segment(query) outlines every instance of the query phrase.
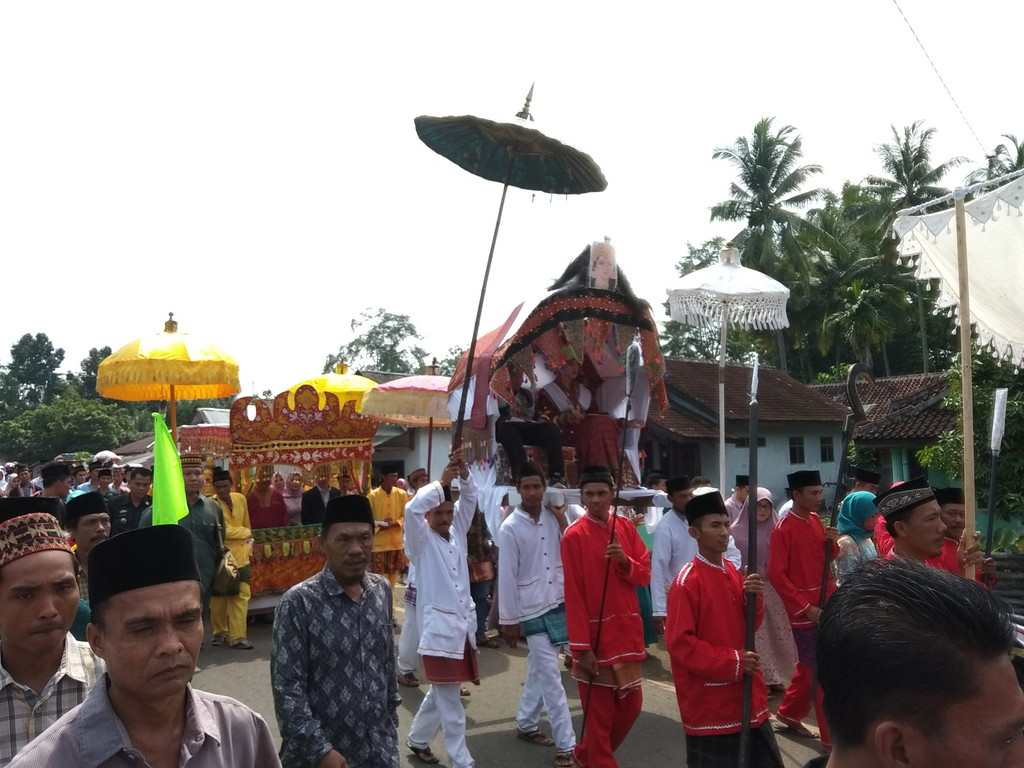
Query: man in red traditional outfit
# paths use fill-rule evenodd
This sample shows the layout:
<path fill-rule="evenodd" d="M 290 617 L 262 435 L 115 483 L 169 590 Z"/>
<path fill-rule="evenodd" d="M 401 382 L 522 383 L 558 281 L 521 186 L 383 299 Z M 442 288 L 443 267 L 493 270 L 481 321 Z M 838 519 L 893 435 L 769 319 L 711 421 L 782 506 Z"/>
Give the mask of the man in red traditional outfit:
<path fill-rule="evenodd" d="M 947 528 L 940 557 L 925 560 L 929 564 L 956 574 L 963 574 L 965 566 L 972 565 L 978 566 L 976 579 L 991 588 L 995 586 L 997 580 L 995 563 L 992 558 L 984 558 L 980 550 L 979 537 L 977 533 L 972 535 L 973 541 L 963 541 L 965 526 L 965 499 L 963 489 L 954 487 L 932 489 L 940 508 L 941 519 Z"/>
<path fill-rule="evenodd" d="M 613 481 L 609 470 L 602 466 L 588 466 L 581 471 L 580 486 L 586 514 L 566 530 L 561 543 L 565 585 L 565 601 L 570 649 L 573 655 L 573 675 L 577 680 L 584 711 L 584 735 L 573 754 L 582 768 L 617 768 L 614 752 L 627 736 L 642 707 L 642 661 L 646 656 L 636 587 L 649 585 L 651 556 L 630 521 L 616 521 L 612 513 Z M 605 571 L 610 567 L 606 594 L 601 612 Z"/>
<path fill-rule="evenodd" d="M 772 536 L 768 565 L 768 579 L 780 596 L 786 608 L 798 653 L 796 673 L 776 713 L 776 718 L 782 725 L 782 730 L 803 738 L 815 738 L 815 734 L 802 723 L 811 707 L 811 684 L 815 659 L 816 628 L 820 617 L 819 598 L 825 566 L 825 542 L 827 537 L 832 543 L 834 557 L 838 530 L 831 527 L 826 529 L 817 514 L 822 501 L 822 483 L 819 472 L 805 470 L 787 475 L 793 502 L 792 510 L 780 520 Z M 827 749 L 830 745 L 827 727 L 821 706 L 820 687 L 815 694 L 815 710 L 822 743 Z M 829 595 L 836 587 L 830 574 L 826 590 Z"/>
<path fill-rule="evenodd" d="M 749 764 L 753 768 L 784 768 L 769 720 L 767 692 L 757 652 L 745 650 L 746 600 L 756 600 L 755 624 L 759 625 L 764 616 L 763 581 L 757 572 L 744 577 L 724 556 L 730 541 L 730 516 L 720 492 L 712 490 L 694 495 L 685 507 L 689 535 L 697 541 L 698 555 L 680 571 L 669 590 L 666 637 L 682 724 L 686 735 L 687 765 L 691 768 L 731 768 L 738 763 L 742 717 L 744 676 L 753 676 Z"/>

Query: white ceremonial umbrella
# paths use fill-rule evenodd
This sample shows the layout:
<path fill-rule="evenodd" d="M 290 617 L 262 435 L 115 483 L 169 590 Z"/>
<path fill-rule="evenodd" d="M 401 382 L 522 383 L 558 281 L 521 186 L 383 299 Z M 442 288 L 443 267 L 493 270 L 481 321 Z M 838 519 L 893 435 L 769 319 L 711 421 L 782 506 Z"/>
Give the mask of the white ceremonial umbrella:
<path fill-rule="evenodd" d="M 727 331 L 729 323 L 745 329 L 778 330 L 789 326 L 785 305 L 791 293 L 787 287 L 765 274 L 741 265 L 739 252 L 730 242 L 719 253 L 719 263 L 685 274 L 673 288 L 668 289 L 670 316 L 678 322 L 699 327 L 714 327 L 717 322 L 720 329 L 719 380 L 719 485 L 725 488 L 725 366 Z"/>

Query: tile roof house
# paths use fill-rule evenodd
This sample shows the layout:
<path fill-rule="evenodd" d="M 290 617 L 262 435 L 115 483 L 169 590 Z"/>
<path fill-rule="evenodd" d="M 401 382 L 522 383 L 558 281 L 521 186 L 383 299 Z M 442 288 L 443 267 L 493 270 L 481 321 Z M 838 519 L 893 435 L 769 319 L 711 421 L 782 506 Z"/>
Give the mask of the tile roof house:
<path fill-rule="evenodd" d="M 772 489 L 777 505 L 783 501 L 787 474 L 799 470 L 818 469 L 827 484 L 834 484 L 837 477 L 841 435 L 848 409 L 778 370 L 761 365 L 758 378 L 759 485 Z M 718 485 L 718 364 L 714 362 L 667 358 L 665 362 L 669 410 L 660 414 L 652 412 L 649 419 L 645 446 L 647 468 L 673 474 L 704 475 Z M 749 461 L 749 414 L 751 367 L 728 363 L 725 368 L 726 464 L 725 493 L 731 492 L 736 474 L 747 474 Z"/>
<path fill-rule="evenodd" d="M 859 425 L 854 432 L 855 446 L 875 451 L 877 463 L 874 469 L 883 473 L 883 485 L 924 474 L 934 483 L 948 483 L 948 478 L 934 477 L 917 463 L 916 452 L 925 446 L 935 444 L 942 433 L 957 429 L 957 414 L 941 406 L 950 391 L 949 380 L 946 371 L 875 379 L 874 384 L 858 381 L 858 393 L 867 415 L 867 421 Z M 811 385 L 814 389 L 843 407 L 849 406 L 844 383 Z"/>

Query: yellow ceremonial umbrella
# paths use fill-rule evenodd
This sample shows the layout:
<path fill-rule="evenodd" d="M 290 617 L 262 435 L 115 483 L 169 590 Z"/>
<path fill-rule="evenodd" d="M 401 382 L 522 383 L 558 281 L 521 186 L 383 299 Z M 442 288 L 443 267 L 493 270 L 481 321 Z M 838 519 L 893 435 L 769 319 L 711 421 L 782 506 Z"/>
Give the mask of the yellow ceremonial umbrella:
<path fill-rule="evenodd" d="M 294 395 L 300 386 L 307 385 L 312 386 L 319 394 L 319 405 L 321 409 L 326 405 L 326 399 L 323 393 L 328 392 L 336 394 L 342 409 L 347 401 L 353 400 L 356 413 L 361 413 L 363 397 L 365 393 L 377 386 L 377 382 L 362 376 L 348 373 L 348 366 L 340 362 L 335 368 L 333 372 L 302 381 L 289 388 L 288 407 L 295 407 Z"/>
<path fill-rule="evenodd" d="M 167 400 L 169 404 L 172 436 L 177 440 L 176 400 L 186 400 L 227 397 L 240 392 L 237 361 L 213 343 L 196 336 L 177 332 L 178 325 L 171 314 L 165 323 L 164 331 L 132 341 L 102 361 L 99 366 L 96 389 L 99 394 L 108 398 L 127 401 Z"/>

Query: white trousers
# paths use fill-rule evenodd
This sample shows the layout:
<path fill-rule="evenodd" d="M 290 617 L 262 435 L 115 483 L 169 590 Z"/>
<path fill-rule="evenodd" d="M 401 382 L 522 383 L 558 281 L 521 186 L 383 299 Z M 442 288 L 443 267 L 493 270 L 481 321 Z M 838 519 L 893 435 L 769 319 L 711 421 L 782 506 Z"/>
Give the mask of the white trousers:
<path fill-rule="evenodd" d="M 529 650 L 527 661 L 527 674 L 515 722 L 519 730 L 528 734 L 539 729 L 542 706 L 546 710 L 552 730 L 552 737 L 559 752 L 569 751 L 577 744 L 558 660 L 558 647 L 551 643 L 549 636 L 545 632 L 526 637 Z"/>
<path fill-rule="evenodd" d="M 404 616 L 398 643 L 397 667 L 399 674 L 415 673 L 419 665 L 418 645 L 420 636 L 418 614 L 418 606 L 414 606 L 404 603 Z"/>
<path fill-rule="evenodd" d="M 408 738 L 409 743 L 418 748 L 427 748 L 440 730 L 443 734 L 443 740 L 453 768 L 472 768 L 474 761 L 469 752 L 466 740 L 466 722 L 465 713 L 460 696 L 460 683 L 452 684 L 432 684 L 412 722 Z"/>

